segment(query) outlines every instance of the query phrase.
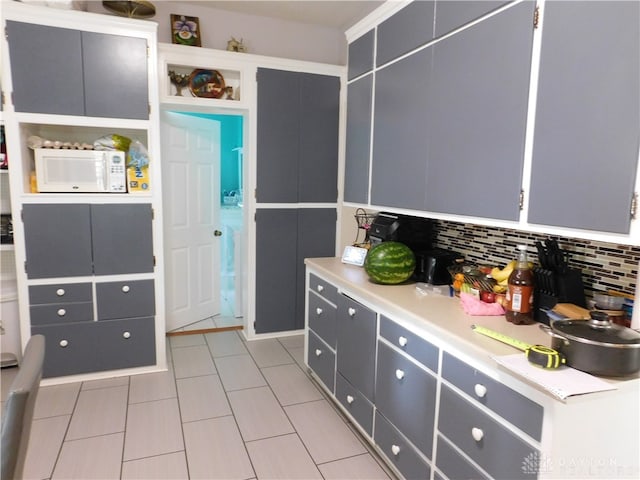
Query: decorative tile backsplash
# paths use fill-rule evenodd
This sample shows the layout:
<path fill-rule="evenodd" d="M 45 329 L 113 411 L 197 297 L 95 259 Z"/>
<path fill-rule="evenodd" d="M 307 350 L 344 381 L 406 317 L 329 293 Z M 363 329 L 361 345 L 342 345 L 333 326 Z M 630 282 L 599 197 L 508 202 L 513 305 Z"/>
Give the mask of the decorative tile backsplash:
<path fill-rule="evenodd" d="M 586 297 L 591 297 L 594 292 L 605 292 L 609 290 L 615 290 L 634 295 L 640 257 L 640 247 L 554 236 L 563 250 L 569 251 L 569 266 L 581 270 Z M 456 251 L 464 255 L 467 260 L 479 264 L 496 264 L 502 267 L 517 256 L 516 245 L 527 244 L 529 256 L 534 263 L 538 263 L 535 242 L 547 240 L 551 236 L 535 233 L 518 231 L 502 228 L 488 227 L 448 221 L 436 221 L 434 226 L 435 246 Z"/>

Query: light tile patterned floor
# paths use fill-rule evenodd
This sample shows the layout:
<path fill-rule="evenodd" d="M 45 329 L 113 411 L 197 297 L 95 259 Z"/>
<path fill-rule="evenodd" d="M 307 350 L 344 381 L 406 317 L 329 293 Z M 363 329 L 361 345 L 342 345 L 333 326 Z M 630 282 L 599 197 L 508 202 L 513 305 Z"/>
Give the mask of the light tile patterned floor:
<path fill-rule="evenodd" d="M 40 388 L 25 474 L 30 479 L 313 479 L 389 479 L 389 473 L 307 375 L 303 365 L 303 335 L 246 342 L 238 331 L 170 337 L 168 345 L 170 371 L 165 372 Z M 2 374 L 2 400 L 15 373 L 16 369 L 3 369 Z"/>

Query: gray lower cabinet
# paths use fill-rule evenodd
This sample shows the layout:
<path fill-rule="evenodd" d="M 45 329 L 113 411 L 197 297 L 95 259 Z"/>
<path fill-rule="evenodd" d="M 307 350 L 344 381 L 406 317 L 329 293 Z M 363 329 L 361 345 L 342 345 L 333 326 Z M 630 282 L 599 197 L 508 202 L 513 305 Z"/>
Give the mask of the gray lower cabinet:
<path fill-rule="evenodd" d="M 373 418 L 374 408 L 373 403 L 356 388 L 349 383 L 340 373 L 336 373 L 336 382 L 335 397 L 369 436 L 373 434 Z"/>
<path fill-rule="evenodd" d="M 335 352 L 317 335 L 313 331 L 309 330 L 307 335 L 308 361 L 308 365 L 324 384 L 331 393 L 335 392 L 335 378 L 336 374 L 335 361 Z"/>
<path fill-rule="evenodd" d="M 337 213 L 334 208 L 306 208 L 276 209 L 260 208 L 256 211 L 256 310 L 255 333 L 263 333 L 293 330 L 304 328 L 305 309 L 304 272 L 304 258 L 315 257 L 333 257 L 335 253 L 335 237 Z"/>
<path fill-rule="evenodd" d="M 630 229 L 630 214 L 637 168 L 640 134 L 640 3 L 625 1 L 552 1 L 545 5 L 536 114 L 528 221 L 531 223 L 627 234 Z"/>
<path fill-rule="evenodd" d="M 7 34 L 11 63 L 14 108 L 19 112 L 26 112 L 67 115 L 140 119 L 149 119 L 147 44 L 146 39 L 106 34 L 13 21 L 7 21 Z"/>
<path fill-rule="evenodd" d="M 94 320 L 93 313 L 93 302 L 92 283 L 42 285 L 29 287 L 30 320 L 32 325 L 46 325 L 59 323 L 88 322 Z"/>
<path fill-rule="evenodd" d="M 490 480 L 490 478 L 472 463 L 445 439 L 440 435 L 438 435 L 437 442 L 437 448 L 436 467 L 445 475 L 448 480 L 465 480 L 469 479 L 486 480 Z"/>
<path fill-rule="evenodd" d="M 96 299 L 98 320 L 107 320 L 128 317 L 135 317 L 155 315 L 155 300 L 154 281 L 150 279 L 146 280 L 123 281 L 111 282 L 101 282 L 96 284 Z"/>
<path fill-rule="evenodd" d="M 256 200 L 262 203 L 283 203 L 312 202 L 335 203 L 337 199 L 337 188 L 340 78 L 333 76 L 260 68 L 258 72 L 257 165 L 257 179 Z"/>
<path fill-rule="evenodd" d="M 375 402 L 377 410 L 390 422 L 428 458 L 432 456 L 433 435 L 434 429 L 437 381 L 435 376 L 422 369 L 409 359 L 383 342 L 379 340 L 375 392 Z"/>
<path fill-rule="evenodd" d="M 443 384 L 441 388 L 438 427 L 439 432 L 464 452 L 496 480 L 508 480 L 537 478 L 538 471 L 536 465 L 540 452 L 535 448 L 516 435 L 505 426 L 487 414 L 447 386 Z M 531 465 L 532 469 L 527 469 L 526 465 Z"/>
<path fill-rule="evenodd" d="M 114 320 L 99 322 L 88 322 L 41 326 L 33 326 L 31 330 L 32 334 L 42 334 L 45 338 L 45 359 L 43 373 L 44 378 L 150 365 L 156 363 L 155 340 L 155 317 L 142 317 L 130 319 Z"/>
<path fill-rule="evenodd" d="M 415 449 L 406 439 L 402 433 L 396 428 L 377 410 L 375 414 L 375 428 L 374 439 L 375 443 L 382 451 L 390 463 L 401 473 L 403 477 L 410 480 L 415 479 L 426 479 L 430 478 L 430 468 L 428 464 Z"/>
<path fill-rule="evenodd" d="M 338 297 L 337 324 L 337 371 L 352 385 L 370 400 L 374 400 L 375 365 L 376 351 L 377 313 L 343 294 Z"/>
<path fill-rule="evenodd" d="M 150 204 L 24 204 L 22 217 L 25 231 L 26 267 L 28 279 L 53 278 L 76 276 L 141 273 L 153 273 L 154 265 L 152 234 L 152 209 Z"/>

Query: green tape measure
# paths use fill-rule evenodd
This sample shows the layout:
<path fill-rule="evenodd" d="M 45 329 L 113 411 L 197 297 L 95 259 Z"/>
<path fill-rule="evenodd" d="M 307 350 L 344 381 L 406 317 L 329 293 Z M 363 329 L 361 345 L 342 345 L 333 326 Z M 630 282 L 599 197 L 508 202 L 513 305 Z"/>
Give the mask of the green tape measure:
<path fill-rule="evenodd" d="M 470 327 L 476 332 L 514 347 L 525 352 L 527 359 L 532 363 L 546 369 L 555 369 L 566 363 L 566 359 L 562 353 L 542 345 L 532 345 L 484 327 L 473 325 Z"/>

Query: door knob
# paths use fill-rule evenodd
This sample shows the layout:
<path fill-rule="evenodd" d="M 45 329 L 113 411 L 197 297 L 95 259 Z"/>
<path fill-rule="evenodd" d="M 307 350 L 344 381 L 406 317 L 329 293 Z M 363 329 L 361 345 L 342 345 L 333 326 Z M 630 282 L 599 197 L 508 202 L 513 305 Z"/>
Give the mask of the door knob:
<path fill-rule="evenodd" d="M 222 232 L 219 230 L 214 230 L 214 236 L 218 237 L 222 236 Z"/>

